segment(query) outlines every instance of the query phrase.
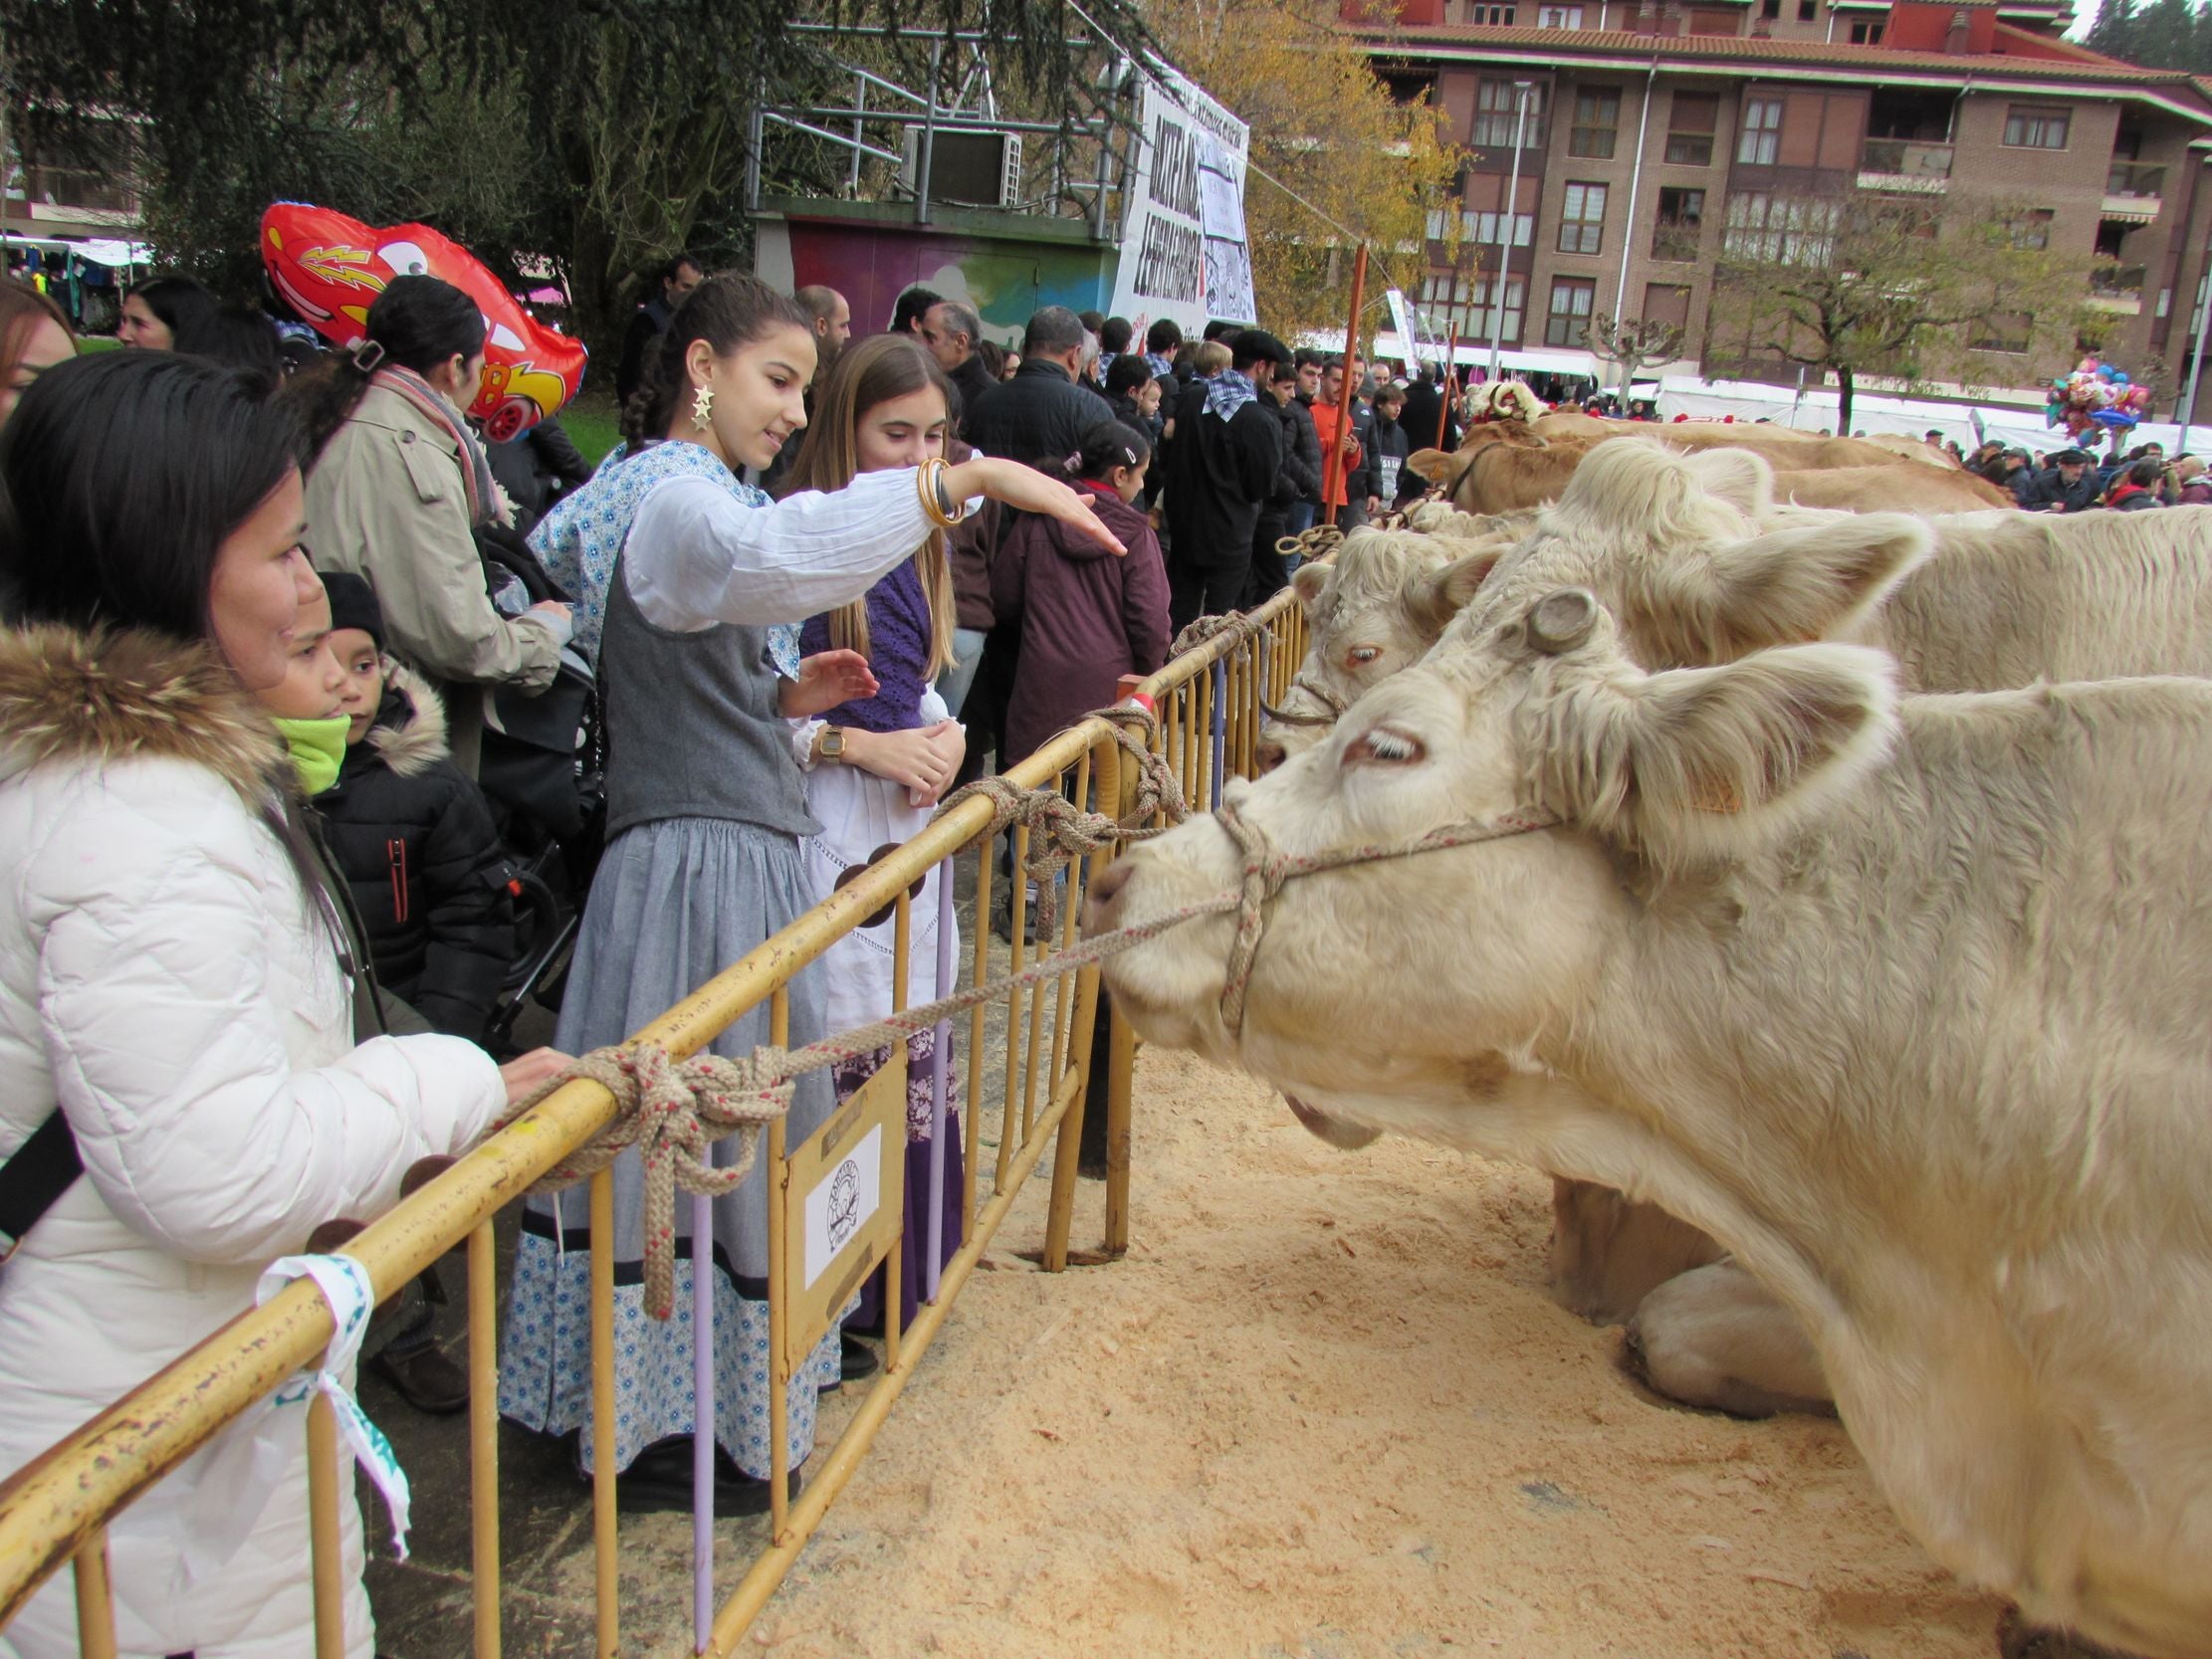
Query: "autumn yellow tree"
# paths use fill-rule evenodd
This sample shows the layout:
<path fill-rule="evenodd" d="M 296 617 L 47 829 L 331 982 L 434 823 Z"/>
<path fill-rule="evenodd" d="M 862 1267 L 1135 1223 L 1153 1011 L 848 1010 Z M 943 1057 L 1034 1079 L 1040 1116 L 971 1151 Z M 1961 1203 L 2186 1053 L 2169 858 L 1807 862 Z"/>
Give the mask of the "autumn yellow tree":
<path fill-rule="evenodd" d="M 1153 0 L 1145 19 L 1178 67 L 1251 127 L 1245 208 L 1259 322 L 1287 339 L 1317 328 L 1342 329 L 1353 245 L 1367 242 L 1374 262 L 1361 331 L 1368 334 L 1383 317 L 1383 290 L 1394 284 L 1417 294 L 1425 268 L 1422 250 L 1426 218 L 1457 178 L 1457 153 L 1441 142 L 1436 114 L 1424 104 L 1399 105 L 1349 36 L 1336 27 L 1337 8 L 1325 0 Z"/>

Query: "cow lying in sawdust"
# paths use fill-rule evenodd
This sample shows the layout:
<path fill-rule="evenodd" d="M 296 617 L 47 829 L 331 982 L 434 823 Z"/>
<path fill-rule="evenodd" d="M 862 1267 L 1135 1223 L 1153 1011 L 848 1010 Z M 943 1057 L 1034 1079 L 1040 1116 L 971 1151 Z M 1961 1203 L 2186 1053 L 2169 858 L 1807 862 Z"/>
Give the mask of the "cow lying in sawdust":
<path fill-rule="evenodd" d="M 1909 1532 L 1958 1574 L 2015 1597 L 2032 1617 L 2165 1659 L 2212 1659 L 2212 1084 L 2205 1013 L 2212 1000 L 2212 684 L 2177 677 L 1898 700 L 1885 654 L 1835 642 L 1767 648 L 1725 633 L 1737 661 L 1650 672 L 1635 659 L 1621 612 L 1583 587 L 1554 587 L 1533 568 L 1488 584 L 1421 664 L 1365 694 L 1322 746 L 1226 796 L 1228 809 L 1134 850 L 1093 886 L 1088 928 L 1138 926 L 1237 886 L 1247 864 L 1284 875 L 1252 953 L 1237 950 L 1237 919 L 1213 914 L 1137 945 L 1104 968 L 1117 1003 L 1149 1039 L 1252 1072 L 1341 1125 L 1405 1133 L 1624 1190 L 1703 1228 L 1759 1278 L 1807 1334 L 1848 1429 Z M 1826 535 L 1765 538 L 1772 582 L 1872 607 L 1926 554 L 1924 527 L 1857 521 Z M 1294 865 L 1434 834 L 1463 844 L 1302 876 Z"/>

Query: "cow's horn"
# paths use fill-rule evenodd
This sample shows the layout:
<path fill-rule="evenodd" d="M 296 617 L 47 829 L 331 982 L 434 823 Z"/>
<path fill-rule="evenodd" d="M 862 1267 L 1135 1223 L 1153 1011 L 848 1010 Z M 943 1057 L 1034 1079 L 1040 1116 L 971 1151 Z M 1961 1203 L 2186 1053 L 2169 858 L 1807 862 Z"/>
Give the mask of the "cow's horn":
<path fill-rule="evenodd" d="M 1597 618 L 1598 601 L 1587 589 L 1569 588 L 1553 592 L 1537 603 L 1528 616 L 1528 639 L 1535 649 L 1548 655 L 1557 655 L 1579 646 L 1590 636 Z"/>

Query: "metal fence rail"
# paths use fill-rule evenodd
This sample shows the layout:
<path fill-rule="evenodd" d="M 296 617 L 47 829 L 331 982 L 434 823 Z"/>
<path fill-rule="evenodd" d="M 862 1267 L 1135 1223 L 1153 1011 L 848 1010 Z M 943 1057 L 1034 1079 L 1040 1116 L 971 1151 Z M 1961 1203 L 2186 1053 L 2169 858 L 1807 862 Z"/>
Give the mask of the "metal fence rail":
<path fill-rule="evenodd" d="M 1004 996 L 1004 1066 L 986 1067 L 986 1009 L 969 1015 L 964 1104 L 966 1237 L 902 1333 L 896 1277 L 887 1289 L 885 1365 L 797 1498 L 786 1498 L 783 1387 L 775 1385 L 771 1539 L 726 1602 L 712 1603 L 712 1521 L 703 1517 L 693 1548 L 697 1651 L 732 1654 L 861 1461 L 1029 1176 L 1055 1141 L 1042 1265 L 1056 1273 L 1068 1262 L 1080 1124 L 1092 1069 L 1107 1066 L 1106 1253 L 1128 1247 L 1133 1031 L 1114 1016 L 1105 1055 L 1094 1053 L 1099 973 L 1094 965 Z M 186 1353 L 0 1485 L 0 1629 L 65 1562 L 73 1561 L 82 1653 L 92 1659 L 117 1651 L 106 1541 L 109 1521 L 217 1433 L 321 1355 L 333 1337 L 331 1308 L 312 1281 L 300 1280 Z M 501 1652 L 494 1216 L 615 1116 L 615 1099 L 595 1083 L 575 1080 L 429 1180 L 341 1246 L 365 1268 L 378 1299 L 394 1294 L 452 1248 L 466 1243 L 474 1646 L 478 1659 Z M 977 859 L 973 983 L 991 970 L 992 803 L 973 798 L 934 823 L 636 1034 L 681 1058 L 700 1052 L 732 1021 L 767 1002 L 775 1044 L 784 1041 L 785 988 L 800 969 L 880 910 L 893 909 L 901 969 L 893 1000 L 903 1009 L 911 889 L 938 868 L 942 904 L 951 909 L 955 858 Z M 1138 686 L 1158 707 L 1152 745 L 1175 770 L 1195 811 L 1212 807 L 1227 775 L 1252 775 L 1261 702 L 1289 683 L 1306 649 L 1304 617 L 1288 590 Z M 331 1403 L 318 1392 L 306 1412 L 318 1659 L 342 1655 L 337 1437 Z M 771 1176 L 770 1313 L 774 1353 L 802 1352 L 784 1225 L 804 1195 L 793 1174 L 870 1108 L 865 1088 L 799 1148 L 789 1146 L 780 1121 L 765 1137 Z M 1121 816 L 1133 810 L 1134 781 L 1106 722 L 1092 718 L 1061 733 L 1008 774 L 1022 787 L 1057 788 Z M 617 1652 L 615 1470 L 599 1457 L 592 1491 L 598 1655 Z M 593 1416 L 613 1421 L 612 1252 L 593 1249 L 590 1292 Z M 1082 887 L 1114 856 L 1109 850 L 1068 871 L 1052 945 L 1073 942 Z M 891 1211 L 869 1248 L 897 1275 L 902 1179 L 884 1179 L 882 1201 Z M 592 1237 L 612 1237 L 612 1171 L 588 1180 Z M 999 1134 L 988 1200 L 977 1210 L 982 1123 L 995 1107 Z M 1025 899 L 1012 889 L 1012 965 L 1025 965 Z M 937 1095 L 944 1102 L 947 1049 L 940 1030 Z M 1028 831 L 1012 830 L 1017 885 Z M 940 992 L 951 989 L 950 959 L 940 955 Z"/>

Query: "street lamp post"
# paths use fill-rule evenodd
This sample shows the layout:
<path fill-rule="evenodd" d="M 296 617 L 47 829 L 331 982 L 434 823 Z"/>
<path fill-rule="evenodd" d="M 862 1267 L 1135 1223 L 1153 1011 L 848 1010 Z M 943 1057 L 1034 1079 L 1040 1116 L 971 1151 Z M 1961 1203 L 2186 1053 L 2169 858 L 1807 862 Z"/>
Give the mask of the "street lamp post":
<path fill-rule="evenodd" d="M 1488 379 L 1493 382 L 1497 379 L 1502 334 L 1503 301 L 1510 270 L 1510 250 L 1515 229 L 1518 175 L 1531 82 L 1515 81 L 1514 86 L 1516 105 L 1515 137 L 1508 198 L 1498 237 L 1500 252 L 1498 271 L 1492 282 L 1491 306 L 1493 316 L 1492 336 L 1488 364 Z"/>

